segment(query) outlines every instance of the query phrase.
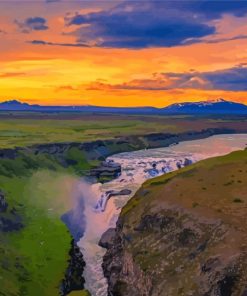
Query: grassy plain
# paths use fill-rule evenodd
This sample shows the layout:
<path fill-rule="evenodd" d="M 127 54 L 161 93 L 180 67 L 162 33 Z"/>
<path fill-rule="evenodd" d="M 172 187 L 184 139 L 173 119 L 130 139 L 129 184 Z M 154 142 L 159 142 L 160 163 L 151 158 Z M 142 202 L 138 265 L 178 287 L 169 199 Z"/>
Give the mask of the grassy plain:
<path fill-rule="evenodd" d="M 91 141 L 99 139 L 107 139 L 115 137 L 135 135 L 140 135 L 163 132 L 164 133 L 175 133 L 194 130 L 199 130 L 212 127 L 221 127 L 236 128 L 240 130 L 247 129 L 247 117 L 210 117 L 178 116 L 124 115 L 117 115 L 105 114 L 99 115 L 85 113 L 14 113 L 0 112 L 0 148 L 7 148 L 19 146 L 28 146 L 33 144 L 46 143 L 71 142 L 80 142 Z"/>

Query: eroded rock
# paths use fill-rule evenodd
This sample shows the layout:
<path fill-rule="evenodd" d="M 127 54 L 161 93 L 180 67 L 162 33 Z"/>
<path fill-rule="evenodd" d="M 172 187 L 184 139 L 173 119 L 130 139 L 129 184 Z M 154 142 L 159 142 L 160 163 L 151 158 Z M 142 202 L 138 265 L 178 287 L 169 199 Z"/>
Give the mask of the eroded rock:
<path fill-rule="evenodd" d="M 107 249 L 111 247 L 113 245 L 113 241 L 115 234 L 116 233 L 115 228 L 110 228 L 105 232 L 104 232 L 98 244 L 102 247 Z"/>
<path fill-rule="evenodd" d="M 73 239 L 71 242 L 71 248 L 69 253 L 70 257 L 70 259 L 68 263 L 68 267 L 65 274 L 65 278 L 63 280 L 61 284 L 60 290 L 60 294 L 61 296 L 65 296 L 69 294 L 70 292 L 84 289 L 85 279 L 84 281 L 83 274 L 85 264 L 82 253 L 77 245 Z"/>
<path fill-rule="evenodd" d="M 0 212 L 6 212 L 7 208 L 8 208 L 8 203 L 6 201 L 4 193 L 0 190 Z"/>

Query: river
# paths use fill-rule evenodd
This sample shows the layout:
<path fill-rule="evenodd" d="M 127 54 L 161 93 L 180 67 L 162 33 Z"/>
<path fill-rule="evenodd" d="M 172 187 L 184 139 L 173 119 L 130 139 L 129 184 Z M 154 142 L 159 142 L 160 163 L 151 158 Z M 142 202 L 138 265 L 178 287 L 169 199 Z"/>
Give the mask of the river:
<path fill-rule="evenodd" d="M 121 164 L 122 172 L 120 176 L 112 181 L 104 184 L 99 183 L 91 185 L 90 192 L 90 202 L 85 203 L 85 208 L 86 228 L 83 236 L 78 244 L 82 251 L 86 265 L 84 275 L 86 282 L 86 288 L 90 291 L 92 296 L 107 296 L 107 282 L 103 275 L 103 271 L 101 266 L 103 257 L 106 250 L 98 246 L 101 236 L 108 228 L 115 227 L 117 219 L 122 208 L 126 203 L 135 193 L 145 180 L 161 175 L 206 158 L 227 154 L 233 151 L 244 149 L 247 143 L 247 134 L 234 134 L 232 135 L 216 135 L 205 139 L 182 142 L 173 146 L 162 148 L 142 150 L 117 154 L 107 158 L 107 161 L 113 161 Z M 131 194 L 125 195 L 113 196 L 108 200 L 109 190 L 119 191 L 125 189 L 131 190 Z"/>

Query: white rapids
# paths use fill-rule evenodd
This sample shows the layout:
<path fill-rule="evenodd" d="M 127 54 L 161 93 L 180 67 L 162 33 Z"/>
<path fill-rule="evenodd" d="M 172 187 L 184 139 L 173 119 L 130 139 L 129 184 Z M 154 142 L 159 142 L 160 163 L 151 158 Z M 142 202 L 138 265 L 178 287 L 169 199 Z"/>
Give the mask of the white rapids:
<path fill-rule="evenodd" d="M 89 290 L 92 296 L 107 296 L 107 282 L 103 274 L 102 266 L 102 260 L 106 250 L 97 245 L 101 236 L 108 228 L 115 227 L 121 209 L 134 194 L 145 180 L 161 175 L 206 158 L 222 155 L 245 148 L 247 143 L 247 134 L 235 134 L 233 135 L 218 135 L 199 140 L 187 141 L 169 147 L 136 151 L 117 154 L 107 158 L 107 161 L 112 161 L 121 164 L 122 172 L 120 176 L 112 181 L 104 184 L 99 183 L 91 185 L 90 202 L 85 204 L 85 214 L 87 223 L 84 235 L 81 239 L 78 244 L 82 251 L 86 265 L 84 275 L 86 281 L 85 288 Z M 109 190 L 119 191 L 123 189 L 127 189 L 131 190 L 131 194 L 122 196 L 114 196 L 109 198 Z"/>

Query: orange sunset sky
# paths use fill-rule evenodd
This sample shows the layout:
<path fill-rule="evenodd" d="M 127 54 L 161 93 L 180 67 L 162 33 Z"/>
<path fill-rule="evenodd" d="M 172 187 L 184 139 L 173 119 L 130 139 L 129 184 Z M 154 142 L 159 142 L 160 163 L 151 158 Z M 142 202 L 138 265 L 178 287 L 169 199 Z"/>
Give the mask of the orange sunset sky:
<path fill-rule="evenodd" d="M 154 106 L 161 107 L 175 102 L 203 100 L 221 98 L 247 103 L 247 1 L 172 1 L 155 1 L 151 0 L 129 1 L 51 1 L 39 0 L 33 1 L 9 1 L 0 3 L 0 101 L 16 99 L 30 103 L 36 103 L 46 105 L 79 105 L 130 106 Z"/>

